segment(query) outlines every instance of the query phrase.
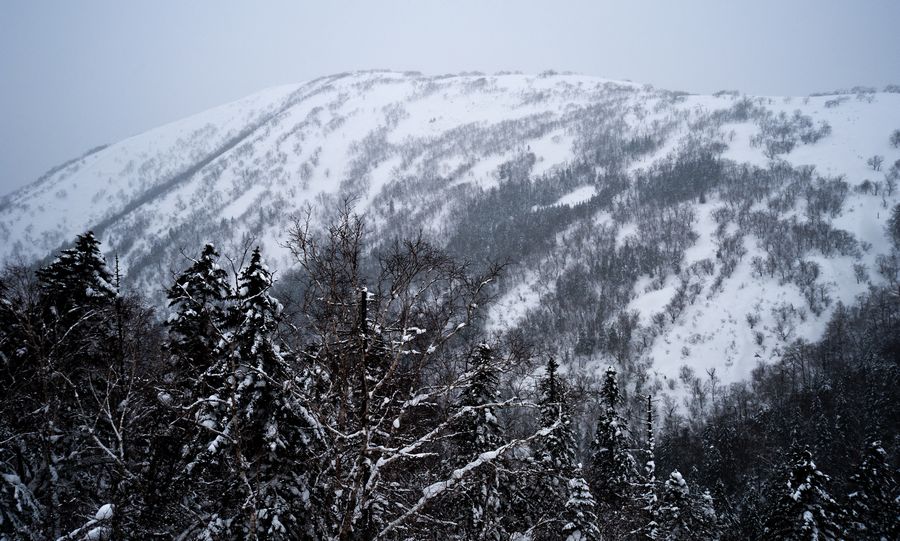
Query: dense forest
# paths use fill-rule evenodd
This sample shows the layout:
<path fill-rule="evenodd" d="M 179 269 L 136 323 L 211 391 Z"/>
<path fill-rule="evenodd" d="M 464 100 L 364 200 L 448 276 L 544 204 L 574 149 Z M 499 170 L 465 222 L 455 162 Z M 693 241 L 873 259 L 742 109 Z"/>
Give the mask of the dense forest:
<path fill-rule="evenodd" d="M 221 256 L 211 244 L 189 260 L 168 289 L 168 318 L 123 282 L 117 264 L 107 264 L 96 236 L 88 232 L 41 269 L 9 266 L 0 279 L 0 539 L 567 539 L 897 539 L 900 493 L 897 486 L 900 354 L 900 282 L 875 286 L 853 306 L 838 305 L 821 342 L 794 341 L 777 362 L 759 365 L 751 380 L 723 387 L 686 375 L 695 384 L 683 407 L 637 392 L 641 384 L 612 365 L 593 379 L 570 371 L 524 332 L 487 336 L 481 329 L 482 315 L 504 266 L 459 261 L 422 239 L 381 243 L 371 251 L 364 219 L 345 207 L 330 226 L 317 230 L 308 219 L 295 221 L 286 241 L 298 269 L 275 280 L 258 248 Z M 895 245 L 890 258 L 900 255 L 900 206 L 888 224 Z"/>

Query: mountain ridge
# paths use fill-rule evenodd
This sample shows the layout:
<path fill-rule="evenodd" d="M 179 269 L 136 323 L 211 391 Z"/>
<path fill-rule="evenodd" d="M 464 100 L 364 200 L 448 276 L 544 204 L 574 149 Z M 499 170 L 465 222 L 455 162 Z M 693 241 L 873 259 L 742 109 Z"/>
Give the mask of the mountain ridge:
<path fill-rule="evenodd" d="M 857 89 L 853 93 L 795 98 L 751 97 L 728 91 L 710 96 L 654 89 L 648 85 L 576 75 L 475 74 L 429 77 L 407 73 L 377 71 L 337 74 L 294 85 L 274 87 L 115 143 L 66 163 L 0 201 L 0 260 L 38 260 L 86 229 L 96 229 L 110 253 L 118 253 L 134 287 L 158 292 L 182 262 L 180 250 L 192 251 L 208 240 L 235 251 L 249 236 L 264 247 L 276 267 L 288 268 L 289 258 L 279 241 L 292 216 L 311 204 L 322 222 L 342 198 L 355 198 L 380 238 L 424 234 L 461 256 L 514 256 L 515 262 L 485 325 L 496 332 L 553 325 L 559 333 L 558 353 L 570 352 L 575 367 L 633 363 L 653 366 L 661 386 L 675 390 L 689 382 L 682 365 L 701 373 L 717 366 L 726 382 L 745 378 L 757 360 L 780 356 L 796 338 L 815 339 L 837 302 L 850 302 L 871 283 L 886 279 L 878 259 L 889 245 L 882 226 L 898 196 L 886 183 L 900 152 L 888 145 L 890 130 L 900 127 L 900 94 Z M 791 254 L 778 252 L 777 234 L 798 246 Z M 583 297 L 594 298 L 613 305 L 591 311 Z M 886 157 L 881 171 L 865 163 L 875 155 Z M 621 339 L 628 334 L 627 351 L 614 351 Z M 836 248 L 818 238 L 844 238 Z M 728 297 L 734 306 L 716 306 Z M 854 265 L 865 267 L 862 281 Z"/>

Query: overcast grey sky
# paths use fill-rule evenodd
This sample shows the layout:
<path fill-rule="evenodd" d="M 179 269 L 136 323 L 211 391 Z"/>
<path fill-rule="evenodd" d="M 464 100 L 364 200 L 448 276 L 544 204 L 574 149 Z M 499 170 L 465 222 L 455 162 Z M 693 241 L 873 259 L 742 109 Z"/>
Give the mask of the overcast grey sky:
<path fill-rule="evenodd" d="M 740 2 L 720 0 L 600 1 L 325 1 L 320 2 L 176 0 L 146 2 L 5 0 L 0 9 L 0 196 L 31 181 L 49 168 L 100 144 L 109 143 L 276 84 L 292 83 L 346 70 L 386 68 L 434 74 L 472 70 L 541 72 L 547 68 L 651 83 L 658 87 L 705 93 L 729 87 L 753 94 L 796 95 L 848 86 L 900 83 L 900 0 L 772 0 Z"/>

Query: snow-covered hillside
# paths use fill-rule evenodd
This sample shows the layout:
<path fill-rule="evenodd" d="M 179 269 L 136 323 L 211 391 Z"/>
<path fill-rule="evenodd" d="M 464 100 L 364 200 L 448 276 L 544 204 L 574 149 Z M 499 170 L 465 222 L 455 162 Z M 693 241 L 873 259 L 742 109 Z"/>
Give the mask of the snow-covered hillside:
<path fill-rule="evenodd" d="M 216 241 L 226 254 L 252 238 L 277 268 L 290 268 L 290 257 L 280 242 L 293 217 L 310 204 L 321 220 L 342 200 L 352 196 L 373 227 L 373 240 L 421 232 L 455 253 L 474 258 L 507 257 L 514 261 L 484 324 L 493 332 L 516 328 L 550 337 L 548 349 L 570 358 L 570 367 L 592 371 L 611 362 L 649 366 L 661 385 L 676 390 L 711 372 L 724 383 L 746 377 L 758 361 L 779 357 L 797 338 L 816 339 L 839 302 L 848 303 L 891 271 L 879 255 L 887 252 L 884 222 L 900 196 L 895 186 L 900 149 L 890 146 L 889 137 L 900 125 L 900 94 L 863 89 L 814 97 L 748 97 L 732 91 L 700 96 L 578 75 L 469 74 L 429 77 L 414 73 L 368 72 L 329 76 L 298 85 L 274 88 L 108 146 L 70 162 L 0 201 L 0 261 L 37 261 L 87 229 L 97 231 L 109 253 L 117 253 L 134 286 L 157 292 L 204 240 Z"/>

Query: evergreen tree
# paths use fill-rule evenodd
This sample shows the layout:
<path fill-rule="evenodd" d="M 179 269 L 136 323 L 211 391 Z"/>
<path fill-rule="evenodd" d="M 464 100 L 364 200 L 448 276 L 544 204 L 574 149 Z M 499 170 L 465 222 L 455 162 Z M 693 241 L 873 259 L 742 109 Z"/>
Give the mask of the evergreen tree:
<path fill-rule="evenodd" d="M 569 497 L 565 505 L 563 516 L 563 536 L 566 541 L 598 541 L 601 537 L 597 527 L 596 504 L 586 483 L 579 471 L 568 483 Z"/>
<path fill-rule="evenodd" d="M 209 506 L 211 496 L 213 505 L 206 513 L 205 531 L 211 538 L 257 539 L 294 539 L 308 534 L 307 505 L 311 490 L 306 463 L 311 429 L 305 407 L 291 391 L 296 376 L 275 342 L 282 305 L 268 294 L 272 284 L 271 274 L 263 264 L 258 247 L 253 252 L 248 266 L 240 273 L 235 307 L 231 314 L 232 331 L 226 335 L 227 346 L 211 368 L 203 376 L 209 383 L 210 393 L 197 414 L 198 423 L 206 429 L 204 436 L 211 435 L 200 455 L 189 464 L 188 472 L 198 470 L 217 494 L 202 494 L 201 501 Z"/>
<path fill-rule="evenodd" d="M 155 417 L 160 426 L 150 448 L 153 467 L 163 478 L 161 485 L 168 479 L 172 486 L 159 486 L 161 505 L 165 505 L 166 496 L 171 493 L 189 493 L 195 490 L 191 476 L 167 475 L 161 472 L 178 472 L 183 465 L 182 457 L 190 461 L 205 449 L 208 442 L 205 434 L 196 435 L 197 429 L 192 407 L 196 407 L 198 399 L 209 397 L 224 398 L 216 393 L 223 388 L 227 375 L 220 362 L 226 351 L 226 339 L 231 337 L 224 304 L 231 298 L 232 292 L 227 280 L 227 273 L 217 265 L 218 254 L 212 244 L 206 244 L 199 257 L 177 276 L 167 292 L 171 314 L 165 324 L 168 334 L 164 347 L 168 353 L 165 376 L 166 388 L 158 397 L 164 406 Z M 226 486 L 221 480 L 213 480 L 211 487 Z M 210 403 L 200 408 L 214 409 Z M 223 473 L 227 471 L 223 466 L 219 471 Z M 205 495 L 215 492 L 213 487 Z"/>
<path fill-rule="evenodd" d="M 496 415 L 496 407 L 484 407 L 497 402 L 499 377 L 493 362 L 491 348 L 483 342 L 476 349 L 471 379 L 460 395 L 459 406 L 466 411 L 458 422 L 455 455 L 459 459 L 452 461 L 458 468 L 460 459 L 464 462 L 477 458 L 480 454 L 494 450 L 503 444 L 502 430 Z M 455 506 L 461 508 L 458 513 L 463 517 L 460 522 L 465 538 L 483 540 L 499 540 L 507 537 L 502 525 L 501 505 L 502 499 L 501 488 L 505 483 L 498 464 L 492 463 L 477 471 L 457 492 Z"/>
<path fill-rule="evenodd" d="M 886 452 L 882 447 L 880 441 L 874 441 L 868 447 L 856 473 L 852 476 L 850 483 L 854 489 L 849 496 L 849 513 L 850 526 L 854 536 L 861 539 L 900 539 L 900 489 L 897 484 L 894 470 L 888 462 Z"/>
<path fill-rule="evenodd" d="M 27 518 L 28 535 L 20 530 L 21 538 L 54 539 L 76 531 L 100 508 L 124 510 L 104 520 L 103 530 L 116 538 L 139 538 L 150 529 L 148 517 L 156 507 L 146 496 L 165 481 L 149 481 L 154 460 L 147 453 L 151 441 L 161 435 L 153 423 L 160 381 L 156 379 L 158 327 L 150 309 L 136 298 L 119 296 L 93 234 L 79 235 L 74 247 L 61 253 L 54 262 L 34 273 L 6 270 L 6 276 L 14 277 L 15 288 L 1 293 L 0 318 L 9 320 L 15 364 L 6 366 L 1 377 L 11 375 L 10 386 L 0 390 L 0 488 L 1 507 L 15 505 L 19 531 Z"/>
<path fill-rule="evenodd" d="M 764 535 L 769 538 L 791 540 L 834 540 L 844 538 L 845 533 L 839 523 L 839 509 L 837 504 L 827 491 L 828 476 L 818 470 L 808 449 L 793 451 L 788 467 L 784 472 L 774 480 L 768 499 L 770 504 L 764 527 Z"/>
<path fill-rule="evenodd" d="M 172 315 L 167 322 L 169 333 L 169 341 L 168 346 L 183 372 L 180 376 L 189 380 L 194 380 L 211 364 L 224 328 L 225 320 L 224 303 L 231 293 L 227 278 L 227 273 L 217 265 L 216 260 L 219 256 L 212 244 L 206 244 L 199 258 L 176 278 L 175 283 L 169 288 L 167 295 Z"/>
<path fill-rule="evenodd" d="M 669 540 L 699 540 L 714 539 L 716 535 L 715 528 L 715 512 L 713 508 L 711 497 L 707 491 L 698 499 L 692 495 L 686 482 L 681 474 L 676 470 L 670 473 L 669 479 L 663 485 L 659 511 L 659 538 Z"/>
<path fill-rule="evenodd" d="M 702 539 L 718 539 L 721 529 L 717 513 L 714 499 L 710 491 L 707 488 L 700 497 L 699 501 L 695 501 L 695 507 L 694 505 L 696 523 L 695 530 Z"/>
<path fill-rule="evenodd" d="M 91 231 L 77 236 L 74 247 L 61 252 L 54 261 L 36 272 L 40 293 L 41 310 L 44 323 L 45 340 L 55 345 L 46 354 L 56 370 L 66 374 L 67 382 L 76 394 L 99 378 L 107 367 L 104 361 L 121 361 L 120 352 L 114 351 L 122 339 L 116 301 L 118 294 L 113 284 L 114 279 L 100 250 L 100 244 Z"/>
<path fill-rule="evenodd" d="M 117 291 L 113 284 L 114 279 L 100 250 L 100 243 L 90 231 L 77 237 L 73 247 L 62 251 L 54 261 L 36 272 L 40 296 L 40 330 L 29 330 L 32 357 L 29 361 L 36 368 L 34 394 L 30 397 L 43 412 L 32 425 L 40 436 L 35 446 L 41 454 L 51 480 L 42 498 L 48 505 L 45 534 L 62 534 L 74 518 L 121 495 L 124 465 L 121 459 L 110 461 L 110 456 L 123 452 L 127 442 L 121 430 L 129 420 L 130 406 L 138 404 L 137 398 L 127 403 L 126 385 L 134 384 L 136 375 L 132 366 L 126 366 L 122 348 L 123 338 Z"/>
<path fill-rule="evenodd" d="M 669 479 L 663 484 L 659 518 L 661 539 L 670 539 L 689 538 L 693 534 L 690 513 L 690 496 L 689 489 L 682 475 L 676 470 L 670 473 Z"/>
<path fill-rule="evenodd" d="M 48 306 L 60 317 L 69 322 L 76 320 L 82 312 L 105 304 L 118 295 L 117 291 L 113 284 L 114 278 L 100 250 L 100 242 L 91 231 L 77 236 L 74 247 L 63 251 L 59 255 L 51 264 L 37 271 L 37 276 L 43 289 Z"/>
<path fill-rule="evenodd" d="M 603 402 L 594 437 L 590 447 L 590 465 L 588 471 L 588 478 L 591 489 L 602 509 L 617 509 L 621 507 L 622 502 L 630 496 L 630 490 L 636 476 L 634 460 L 629 451 L 630 446 L 624 421 L 618 411 L 621 400 L 618 387 L 616 371 L 610 366 L 605 374 L 602 390 Z"/>
<path fill-rule="evenodd" d="M 492 360 L 492 350 L 485 342 L 477 346 L 471 380 L 461 393 L 459 403 L 461 408 L 472 408 L 461 417 L 458 442 L 459 451 L 467 456 L 491 450 L 502 444 L 502 431 L 496 416 L 496 408 L 484 406 L 497 402 L 499 397 L 498 387 L 499 383 L 499 376 Z"/>
<path fill-rule="evenodd" d="M 541 397 L 539 404 L 541 426 L 545 428 L 555 427 L 545 438 L 541 447 L 538 459 L 551 474 L 568 478 L 575 461 L 575 445 L 571 422 L 571 415 L 567 401 L 567 392 L 565 383 L 558 373 L 558 363 L 551 357 L 548 361 L 545 374 L 538 387 Z"/>
<path fill-rule="evenodd" d="M 118 296 L 113 277 L 100 250 L 100 244 L 91 231 L 77 236 L 74 247 L 61 252 L 54 261 L 36 272 L 40 288 L 47 335 L 56 345 L 48 360 L 54 365 L 54 369 L 65 373 L 74 394 L 90 387 L 92 380 L 98 384 L 110 358 L 115 356 L 121 362 L 120 353 L 113 351 L 121 338 L 116 301 Z"/>
<path fill-rule="evenodd" d="M 645 464 L 643 491 L 641 495 L 641 499 L 643 506 L 643 524 L 638 531 L 641 537 L 645 539 L 659 539 L 659 504 L 657 481 L 655 475 L 656 464 L 655 451 L 655 441 L 653 419 L 654 411 L 652 401 L 652 395 L 648 395 L 646 413 L 646 442 L 645 453 L 647 457 Z"/>
<path fill-rule="evenodd" d="M 565 381 L 559 375 L 557 362 L 551 357 L 548 361 L 544 377 L 539 381 L 538 388 L 541 397 L 539 403 L 541 429 L 549 431 L 540 443 L 536 461 L 537 477 L 533 490 L 533 501 L 529 503 L 535 507 L 532 511 L 532 518 L 536 518 L 535 522 L 545 522 L 546 537 L 551 540 L 560 537 L 549 532 L 561 532 L 561 526 L 565 525 L 562 514 L 569 496 L 568 491 L 568 481 L 575 477 L 575 443 Z M 553 527 L 556 522 L 561 522 L 560 527 Z"/>
<path fill-rule="evenodd" d="M 621 402 L 621 395 L 618 383 L 618 375 L 616 371 L 612 366 L 608 366 L 604 374 L 604 379 L 601 391 L 601 395 L 603 403 L 606 407 L 614 409 L 618 408 Z"/>

